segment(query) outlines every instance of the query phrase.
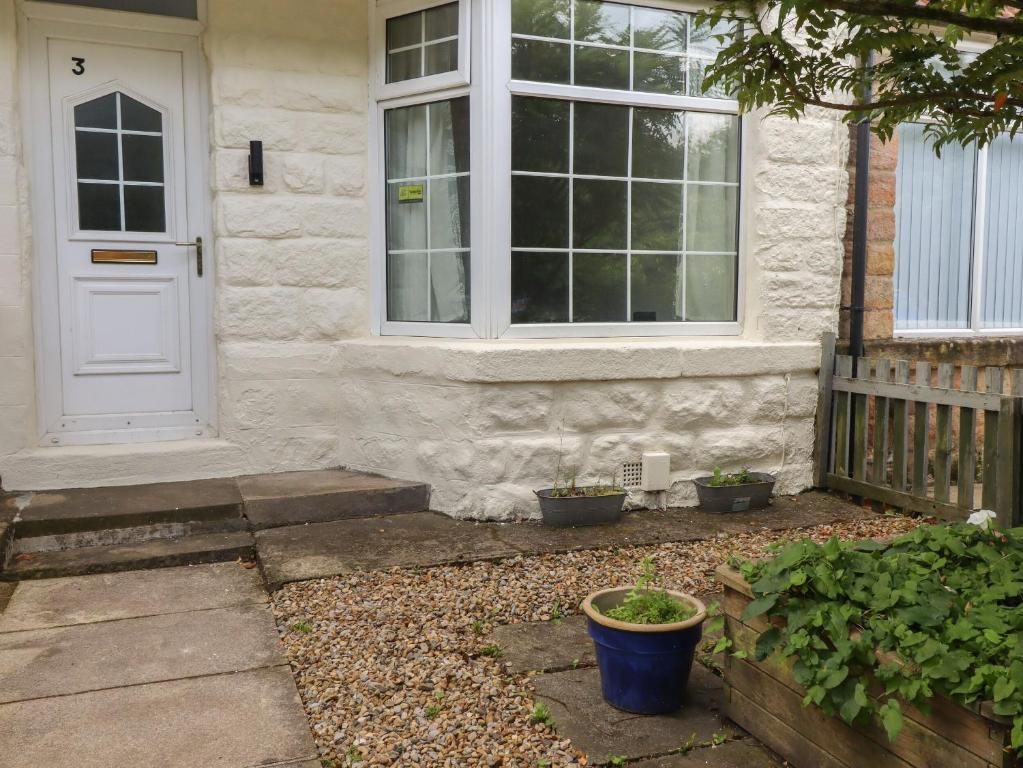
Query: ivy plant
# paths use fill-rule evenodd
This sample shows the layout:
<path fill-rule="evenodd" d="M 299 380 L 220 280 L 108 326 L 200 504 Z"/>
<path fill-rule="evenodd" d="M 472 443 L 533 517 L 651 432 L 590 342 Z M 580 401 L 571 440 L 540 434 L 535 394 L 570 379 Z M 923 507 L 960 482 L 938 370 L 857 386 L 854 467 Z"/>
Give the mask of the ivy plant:
<path fill-rule="evenodd" d="M 763 615 L 774 621 L 756 642 L 755 657 L 762 660 L 774 652 L 793 659 L 792 676 L 806 691 L 804 705 L 813 704 L 851 724 L 878 718 L 893 741 L 903 725 L 901 701 L 928 713 L 930 699 L 939 694 L 965 705 L 992 700 L 995 713 L 1012 719 L 1011 746 L 1023 755 L 1023 529 L 991 530 L 968 524 L 923 525 L 886 545 L 872 540 L 844 542 L 834 537 L 821 546 L 807 540 L 782 545 L 767 560 L 741 563 L 741 572 L 755 595 L 742 616 L 745 621 Z"/>

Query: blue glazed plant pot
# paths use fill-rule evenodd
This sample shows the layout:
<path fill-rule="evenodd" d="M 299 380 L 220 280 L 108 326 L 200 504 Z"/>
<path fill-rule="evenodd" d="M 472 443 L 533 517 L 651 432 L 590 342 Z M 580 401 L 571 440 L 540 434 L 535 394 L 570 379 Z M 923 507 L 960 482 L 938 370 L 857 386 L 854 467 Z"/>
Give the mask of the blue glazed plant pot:
<path fill-rule="evenodd" d="M 694 607 L 697 612 L 687 621 L 668 624 L 644 625 L 627 623 L 606 617 L 606 612 L 618 606 L 632 587 L 600 590 L 587 597 L 581 606 L 588 619 L 588 631 L 594 642 L 601 679 L 602 693 L 606 701 L 618 709 L 637 714 L 663 714 L 675 711 L 682 706 L 694 656 L 702 636 L 702 624 L 706 618 L 706 610 L 701 601 L 684 593 L 668 591 L 671 596 Z"/>

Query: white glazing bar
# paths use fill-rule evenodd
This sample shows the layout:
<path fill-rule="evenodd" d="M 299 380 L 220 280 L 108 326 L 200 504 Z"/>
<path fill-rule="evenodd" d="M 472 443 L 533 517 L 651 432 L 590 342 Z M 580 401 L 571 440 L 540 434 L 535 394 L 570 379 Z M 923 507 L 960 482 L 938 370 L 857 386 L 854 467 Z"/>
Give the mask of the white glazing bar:
<path fill-rule="evenodd" d="M 574 314 L 574 262 L 572 250 L 575 246 L 574 241 L 574 184 L 572 175 L 574 171 L 574 137 L 575 105 L 570 103 L 569 138 L 569 146 L 568 212 L 568 266 L 568 323 L 573 322 Z"/>
<path fill-rule="evenodd" d="M 633 155 L 633 138 L 634 108 L 630 107 L 628 111 L 629 116 L 627 150 L 627 180 L 626 241 L 626 322 L 631 322 L 633 318 L 632 307 L 631 281 L 632 245 L 632 181 Z M 632 14 L 630 9 L 630 29 L 632 25 Z"/>
<path fill-rule="evenodd" d="M 115 99 L 116 111 L 116 123 L 118 131 L 118 135 L 116 139 L 117 147 L 118 169 L 118 179 L 121 231 L 127 231 L 127 223 L 125 219 L 124 184 L 123 155 L 122 140 L 120 133 L 122 124 L 121 103 L 121 94 L 118 92 Z"/>
<path fill-rule="evenodd" d="M 970 327 L 975 330 L 981 327 L 983 278 L 987 254 L 986 249 L 987 228 L 985 224 L 988 218 L 988 148 L 986 147 L 978 152 L 976 163 L 976 172 L 974 185 L 975 197 L 973 220 L 973 250 L 972 259 L 973 277 L 971 287 L 972 305 L 970 315 Z"/>

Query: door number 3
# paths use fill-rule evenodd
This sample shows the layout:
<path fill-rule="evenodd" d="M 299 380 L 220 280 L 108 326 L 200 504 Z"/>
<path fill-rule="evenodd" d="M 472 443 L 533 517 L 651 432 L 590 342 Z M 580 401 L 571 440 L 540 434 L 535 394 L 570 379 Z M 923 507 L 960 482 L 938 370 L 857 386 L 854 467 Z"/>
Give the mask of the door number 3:
<path fill-rule="evenodd" d="M 75 66 L 71 70 L 74 75 L 79 76 L 85 73 L 85 59 L 80 57 L 72 57 L 71 59 L 74 63 Z"/>

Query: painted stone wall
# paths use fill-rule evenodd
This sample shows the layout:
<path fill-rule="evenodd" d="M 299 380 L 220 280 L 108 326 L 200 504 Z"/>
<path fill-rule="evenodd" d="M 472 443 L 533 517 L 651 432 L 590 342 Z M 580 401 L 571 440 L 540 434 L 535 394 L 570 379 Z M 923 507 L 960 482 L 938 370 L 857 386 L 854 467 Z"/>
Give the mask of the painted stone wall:
<path fill-rule="evenodd" d="M 1 0 L 0 5 L 0 455 L 12 453 L 29 445 L 33 439 L 35 418 L 33 394 L 34 380 L 32 363 L 31 276 L 29 252 L 27 192 L 22 157 L 18 104 L 20 98 L 17 47 L 16 13 L 13 0 Z"/>

